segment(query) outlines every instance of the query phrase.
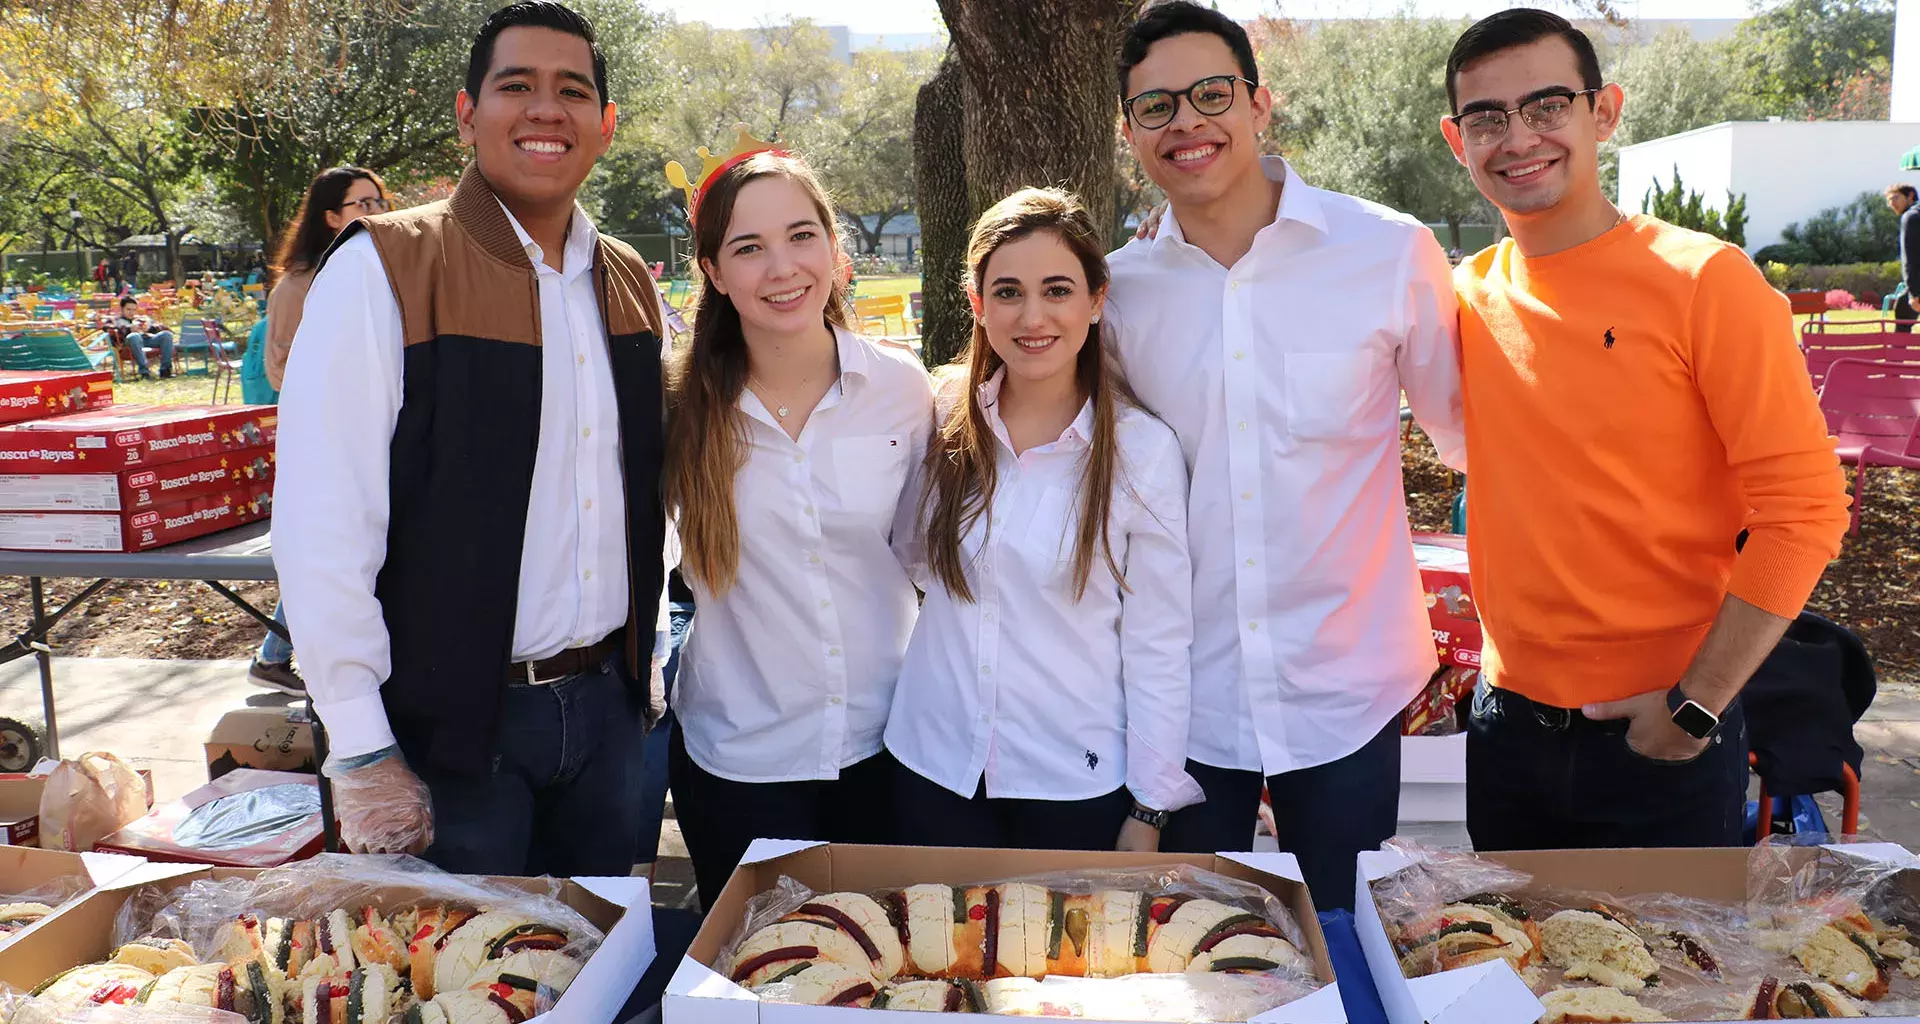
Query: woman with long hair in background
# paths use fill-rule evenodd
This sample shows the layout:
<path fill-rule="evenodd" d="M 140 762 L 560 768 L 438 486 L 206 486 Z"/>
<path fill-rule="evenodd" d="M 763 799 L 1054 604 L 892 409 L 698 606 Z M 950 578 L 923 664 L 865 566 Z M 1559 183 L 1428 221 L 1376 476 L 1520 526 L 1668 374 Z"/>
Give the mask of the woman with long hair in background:
<path fill-rule="evenodd" d="M 393 203 L 379 174 L 361 167 L 341 166 L 321 171 L 310 184 L 294 219 L 284 231 L 272 262 L 266 316 L 254 328 L 242 366 L 243 396 L 252 405 L 256 396 L 269 404 L 277 401 L 288 357 L 303 312 L 306 295 L 322 257 L 342 229 L 359 218 L 389 211 Z M 270 629 L 248 671 L 253 684 L 297 696 L 306 696 L 305 682 L 291 664 L 294 652 L 291 641 Z M 271 393 L 265 395 L 246 395 L 247 381 L 262 371 Z M 284 630 L 286 626 L 285 608 L 277 603 L 273 619 Z"/>

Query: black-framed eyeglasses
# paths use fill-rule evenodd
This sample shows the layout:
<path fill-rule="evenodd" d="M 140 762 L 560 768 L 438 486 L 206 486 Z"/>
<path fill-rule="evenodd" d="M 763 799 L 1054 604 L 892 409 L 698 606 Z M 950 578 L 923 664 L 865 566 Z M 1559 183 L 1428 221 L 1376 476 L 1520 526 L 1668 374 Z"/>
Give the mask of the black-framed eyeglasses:
<path fill-rule="evenodd" d="M 1236 83 L 1245 83 L 1250 90 L 1257 87 L 1256 83 L 1236 75 L 1220 75 L 1199 80 L 1183 91 L 1149 90 L 1126 99 L 1124 106 L 1129 117 L 1137 127 L 1151 130 L 1166 126 L 1176 117 L 1182 98 L 1200 113 L 1211 117 L 1226 113 L 1232 106 L 1237 92 Z"/>
<path fill-rule="evenodd" d="M 356 200 L 349 200 L 336 209 L 342 210 L 357 206 L 363 214 L 369 215 L 387 212 L 391 207 L 389 200 L 379 197 L 366 197 Z"/>
<path fill-rule="evenodd" d="M 1576 99 L 1598 93 L 1598 88 L 1575 90 L 1562 88 L 1543 92 L 1516 108 L 1504 109 L 1478 109 L 1450 116 L 1467 142 L 1477 146 L 1491 145 L 1504 139 L 1510 128 L 1510 115 L 1517 114 L 1531 130 L 1538 132 L 1553 131 L 1565 126 L 1570 118 Z"/>

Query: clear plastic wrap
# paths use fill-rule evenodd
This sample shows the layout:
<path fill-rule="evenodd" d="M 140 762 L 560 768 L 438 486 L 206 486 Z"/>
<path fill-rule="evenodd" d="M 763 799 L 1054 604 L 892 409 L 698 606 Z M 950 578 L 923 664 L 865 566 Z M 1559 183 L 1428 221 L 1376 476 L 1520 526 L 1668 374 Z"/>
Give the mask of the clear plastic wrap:
<path fill-rule="evenodd" d="M 4 942 L 6 937 L 26 928 L 60 906 L 87 891 L 92 883 L 83 876 L 75 875 L 58 878 L 27 890 L 0 895 L 0 942 Z"/>
<path fill-rule="evenodd" d="M 1320 989 L 1299 923 L 1280 901 L 1258 886 L 1181 864 L 1157 869 L 1052 873 L 940 885 L 940 916 L 917 919 L 954 932 L 952 969 L 928 974 L 915 962 L 917 947 L 907 941 L 908 899 L 924 898 L 903 890 L 821 895 L 783 875 L 773 888 L 750 899 L 738 930 L 720 954 L 715 966 L 770 1001 L 822 1002 L 865 1006 L 876 999 L 892 1008 L 942 1008 L 904 1005 L 906 991 L 932 984 L 936 997 L 1001 1013 L 1036 1013 L 1148 1021 L 1241 1021 Z M 960 934 L 969 915 L 988 936 L 978 901 L 988 890 L 1005 900 L 1029 893 L 1027 926 L 1009 934 L 1027 937 L 1024 960 L 982 952 L 966 967 Z M 811 957 L 800 955 L 815 938 L 790 938 L 776 930 L 800 923 L 810 937 L 821 931 L 806 919 L 829 917 L 821 901 L 849 897 L 862 906 L 870 898 L 886 916 L 855 923 L 860 943 L 839 956 L 821 946 Z M 1108 935 L 1125 931 L 1129 956 L 1107 953 L 1140 972 L 1086 977 L 1053 970 L 1095 972 L 1100 908 L 1131 907 L 1127 920 L 1107 918 Z M 1152 927 L 1155 938 L 1171 927 L 1194 942 L 1173 953 L 1137 954 Z M 986 956 L 1000 956 L 996 978 L 979 969 Z M 874 942 L 865 925 L 886 929 L 886 942 Z M 1158 957 L 1172 968 L 1160 973 L 1147 972 Z M 1261 954 L 1247 953 L 1230 942 L 1259 947 Z M 1034 944 L 1049 936 L 1045 952 Z M 1174 916 L 1191 905 L 1187 918 Z"/>
<path fill-rule="evenodd" d="M 1384 926 L 1407 977 L 1418 977 L 1491 959 L 1506 959 L 1532 983 L 1529 971 L 1540 961 L 1539 938 L 1529 910 L 1513 896 L 1529 886 L 1533 878 L 1528 874 L 1467 853 L 1434 850 L 1396 838 L 1383 845 L 1384 850 L 1402 855 L 1410 862 L 1405 868 L 1373 882 L 1371 889 Z M 1469 901 L 1478 909 L 1447 911 Z"/>
<path fill-rule="evenodd" d="M 1780 973 L 1780 957 L 1754 945 L 1745 906 L 1660 893 L 1623 896 L 1553 889 L 1530 900 L 1543 923 L 1559 912 L 1568 910 L 1603 915 L 1636 934 L 1651 956 L 1656 970 L 1644 989 L 1631 993 L 1641 1004 L 1676 1020 L 1711 1020 L 1729 1017 L 1733 1007 L 1765 977 Z M 1592 979 L 1568 979 L 1565 965 L 1548 958 L 1536 980 L 1538 992 L 1599 984 Z"/>
<path fill-rule="evenodd" d="M 1756 944 L 1788 959 L 1787 969 L 1833 983 L 1871 1015 L 1920 1015 L 1920 955 L 1908 929 L 1920 921 L 1920 862 L 1901 849 L 1861 837 L 1806 834 L 1770 837 L 1755 847 L 1749 857 L 1747 888 Z"/>
<path fill-rule="evenodd" d="M 132 893 L 115 921 L 114 946 L 173 939 L 185 944 L 200 963 L 259 964 L 287 985 L 289 1000 L 299 999 L 311 978 L 341 986 L 355 968 L 386 967 L 393 996 L 391 1016 L 398 1017 L 412 998 L 484 985 L 504 975 L 533 981 L 517 999 L 529 1015 L 549 1009 L 604 937 L 592 923 L 557 898 L 561 883 L 548 879 L 548 890 L 533 892 L 472 876 L 452 875 L 411 857 L 395 855 L 324 855 L 244 879 L 201 879 L 177 886 L 148 885 Z"/>

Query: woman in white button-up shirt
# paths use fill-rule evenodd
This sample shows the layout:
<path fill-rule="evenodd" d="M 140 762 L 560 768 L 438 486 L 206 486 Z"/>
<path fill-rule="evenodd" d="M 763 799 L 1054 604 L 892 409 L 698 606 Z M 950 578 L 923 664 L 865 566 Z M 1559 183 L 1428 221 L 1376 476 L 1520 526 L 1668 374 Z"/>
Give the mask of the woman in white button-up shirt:
<path fill-rule="evenodd" d="M 916 608 L 916 592 L 890 546 L 905 484 L 932 431 L 932 384 L 912 353 L 851 334 L 831 208 L 813 174 L 795 157 L 768 151 L 718 171 L 693 203 L 696 251 L 703 277 L 691 343 L 676 355 L 671 376 L 666 496 L 683 542 L 682 570 L 695 594 L 695 614 L 672 697 L 678 725 L 670 746 L 670 785 L 704 905 L 710 905 L 755 837 L 888 842 L 891 765 L 882 754 L 882 735 Z"/>
<path fill-rule="evenodd" d="M 1135 405 L 1104 366 L 1097 325 L 1108 279 L 1098 233 L 1078 200 L 1057 190 L 1026 189 L 992 207 L 975 226 L 969 250 L 969 291 L 977 321 L 964 366 L 941 395 L 939 429 L 923 468 L 924 516 L 907 558 L 928 594 L 907 653 L 886 734 L 887 749 L 904 767 L 895 784 L 896 825 L 904 841 L 934 845 L 1153 850 L 1166 813 L 1203 798 L 1184 770 L 1188 734 L 1191 578 L 1185 522 L 1187 470 L 1174 433 Z"/>

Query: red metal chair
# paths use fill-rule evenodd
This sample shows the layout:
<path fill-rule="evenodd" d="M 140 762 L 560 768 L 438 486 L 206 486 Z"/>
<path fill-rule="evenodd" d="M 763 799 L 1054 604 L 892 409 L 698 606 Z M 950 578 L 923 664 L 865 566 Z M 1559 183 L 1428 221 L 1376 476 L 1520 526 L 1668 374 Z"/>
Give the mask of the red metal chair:
<path fill-rule="evenodd" d="M 1849 359 L 1920 366 L 1920 336 L 1886 330 L 1848 332 L 1803 331 L 1801 347 L 1807 363 L 1810 380 L 1816 392 L 1822 387 L 1829 368 L 1836 360 Z"/>
<path fill-rule="evenodd" d="M 1839 439 L 1836 450 L 1842 462 L 1855 465 L 1856 477 L 1850 532 L 1858 532 L 1869 467 L 1892 467 L 1920 469 L 1920 365 L 1839 358 L 1829 366 L 1818 398 L 1830 433 Z"/>
<path fill-rule="evenodd" d="M 1847 835 L 1857 835 L 1860 803 L 1860 781 L 1852 766 L 1842 763 L 1843 787 L 1840 791 L 1843 800 L 1841 833 Z M 1772 802 L 1762 780 L 1758 793 L 1758 828 L 1764 830 L 1772 818 Z M 1749 753 L 1749 768 L 1757 768 L 1758 754 Z M 1766 831 L 1760 831 L 1756 834 L 1764 836 Z"/>

